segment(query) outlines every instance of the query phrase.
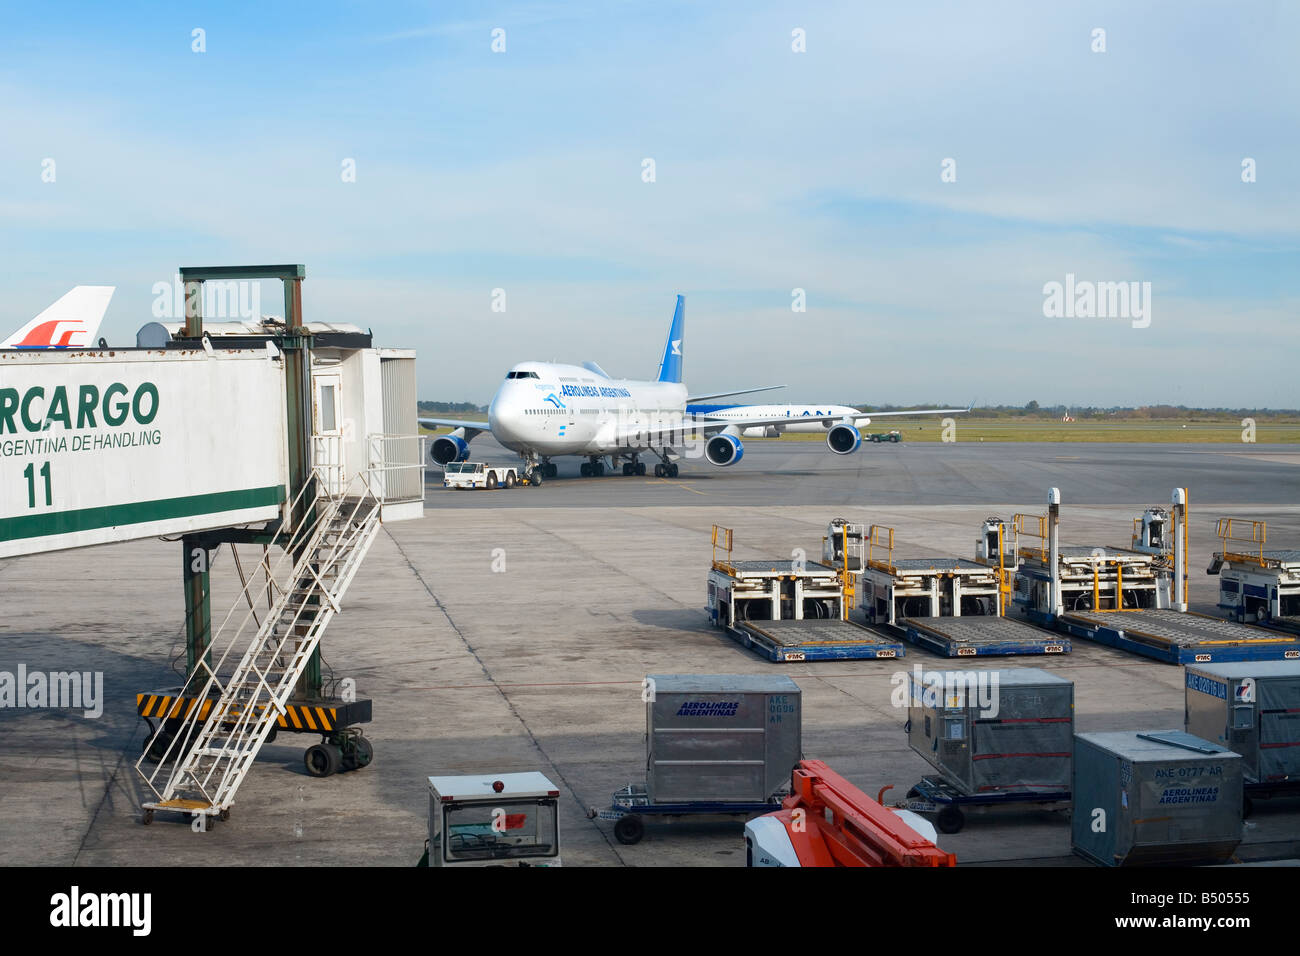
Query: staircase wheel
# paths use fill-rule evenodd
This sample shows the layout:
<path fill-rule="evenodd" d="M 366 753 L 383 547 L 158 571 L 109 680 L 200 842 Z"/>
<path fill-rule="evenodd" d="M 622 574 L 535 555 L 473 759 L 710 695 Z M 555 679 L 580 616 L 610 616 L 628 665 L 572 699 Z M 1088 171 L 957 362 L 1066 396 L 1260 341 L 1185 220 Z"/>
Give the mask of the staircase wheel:
<path fill-rule="evenodd" d="M 342 756 L 339 748 L 331 744 L 324 743 L 314 745 L 306 750 L 304 754 L 304 764 L 309 775 L 319 778 L 327 777 L 337 772 L 342 762 Z"/>
<path fill-rule="evenodd" d="M 225 808 L 220 811 L 219 815 L 219 819 L 224 822 L 229 820 L 230 814 L 229 808 Z"/>
<path fill-rule="evenodd" d="M 343 768 L 348 771 L 364 768 L 372 762 L 374 753 L 373 746 L 369 740 L 363 736 L 356 736 L 351 752 L 345 755 L 343 759 Z"/>
<path fill-rule="evenodd" d="M 152 824 L 154 817 L 154 811 L 151 809 L 147 809 L 142 812 L 141 821 L 143 825 L 147 826 Z"/>

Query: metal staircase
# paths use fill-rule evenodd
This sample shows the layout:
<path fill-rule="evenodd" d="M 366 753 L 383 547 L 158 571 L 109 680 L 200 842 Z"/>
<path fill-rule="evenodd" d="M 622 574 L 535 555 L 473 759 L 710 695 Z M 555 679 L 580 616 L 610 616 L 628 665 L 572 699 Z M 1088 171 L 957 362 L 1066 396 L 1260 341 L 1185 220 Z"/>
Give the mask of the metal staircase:
<path fill-rule="evenodd" d="M 271 608 L 259 622 L 254 609 L 253 576 L 213 637 L 210 653 L 196 665 L 177 701 L 188 703 L 179 726 L 169 733 L 164 720 L 147 750 L 163 757 L 152 768 L 144 756 L 134 765 L 154 798 L 142 804 L 146 823 L 156 809 L 225 818 L 262 745 L 288 701 L 372 543 L 380 525 L 380 502 L 363 472 L 346 493 L 330 494 L 322 475 L 306 486 L 325 493 L 315 499 L 313 513 L 298 525 L 277 562 L 266 561 L 266 576 Z M 247 611 L 235 625 L 235 613 L 246 604 Z M 290 507 L 293 514 L 301 503 L 302 492 Z M 198 704 L 211 699 L 211 708 Z"/>

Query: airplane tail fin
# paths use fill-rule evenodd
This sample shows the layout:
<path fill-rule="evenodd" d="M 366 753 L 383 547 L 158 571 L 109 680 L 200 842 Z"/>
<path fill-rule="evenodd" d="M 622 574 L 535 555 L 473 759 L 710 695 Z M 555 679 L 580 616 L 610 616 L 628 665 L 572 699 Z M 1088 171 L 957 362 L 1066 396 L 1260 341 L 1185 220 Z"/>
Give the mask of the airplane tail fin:
<path fill-rule="evenodd" d="M 663 382 L 682 383 L 682 368 L 684 332 L 684 295 L 678 295 L 674 314 L 660 366 L 658 381 Z"/>
<path fill-rule="evenodd" d="M 111 286 L 77 286 L 71 290 L 0 344 L 1 349 L 48 349 L 89 348 L 94 347 L 98 330 L 115 289 Z"/>

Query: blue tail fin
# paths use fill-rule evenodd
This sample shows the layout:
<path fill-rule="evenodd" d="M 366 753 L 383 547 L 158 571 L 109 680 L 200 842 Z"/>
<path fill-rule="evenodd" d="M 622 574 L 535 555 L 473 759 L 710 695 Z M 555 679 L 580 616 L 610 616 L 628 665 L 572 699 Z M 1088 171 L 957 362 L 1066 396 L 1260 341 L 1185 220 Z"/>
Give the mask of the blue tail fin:
<path fill-rule="evenodd" d="M 675 312 L 666 343 L 657 381 L 678 383 L 682 382 L 682 368 L 684 332 L 684 295 L 678 295 Z"/>

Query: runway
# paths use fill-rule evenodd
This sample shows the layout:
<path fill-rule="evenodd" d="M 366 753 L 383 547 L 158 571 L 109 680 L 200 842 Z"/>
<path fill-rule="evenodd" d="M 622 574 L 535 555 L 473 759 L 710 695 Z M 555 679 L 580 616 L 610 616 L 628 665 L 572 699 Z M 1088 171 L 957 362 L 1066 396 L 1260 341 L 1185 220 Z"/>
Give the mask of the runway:
<path fill-rule="evenodd" d="M 581 507 L 641 507 L 672 504 L 747 505 L 785 502 L 811 505 L 976 504 L 989 501 L 1039 502 L 1051 486 L 1060 487 L 1063 502 L 1081 504 L 1162 503 L 1174 486 L 1188 487 L 1193 504 L 1294 504 L 1300 497 L 1300 454 L 1294 445 L 1035 443 L 866 443 L 855 455 L 834 456 L 821 441 L 746 440 L 743 461 L 721 469 L 698 457 L 682 459 L 679 479 L 625 478 L 621 473 L 597 479 L 578 478 L 579 458 L 555 459 L 561 475 L 535 490 L 552 502 Z M 519 458 L 484 435 L 472 445 L 472 460 L 507 464 L 517 463 Z M 438 507 L 482 507 L 463 493 L 436 502 Z M 430 468 L 426 474 L 430 495 L 442 491 L 440 469 Z M 536 503 L 518 496 L 512 500 L 493 501 L 493 507 L 533 507 Z M 629 483 L 637 487 L 634 495 L 624 492 Z"/>

